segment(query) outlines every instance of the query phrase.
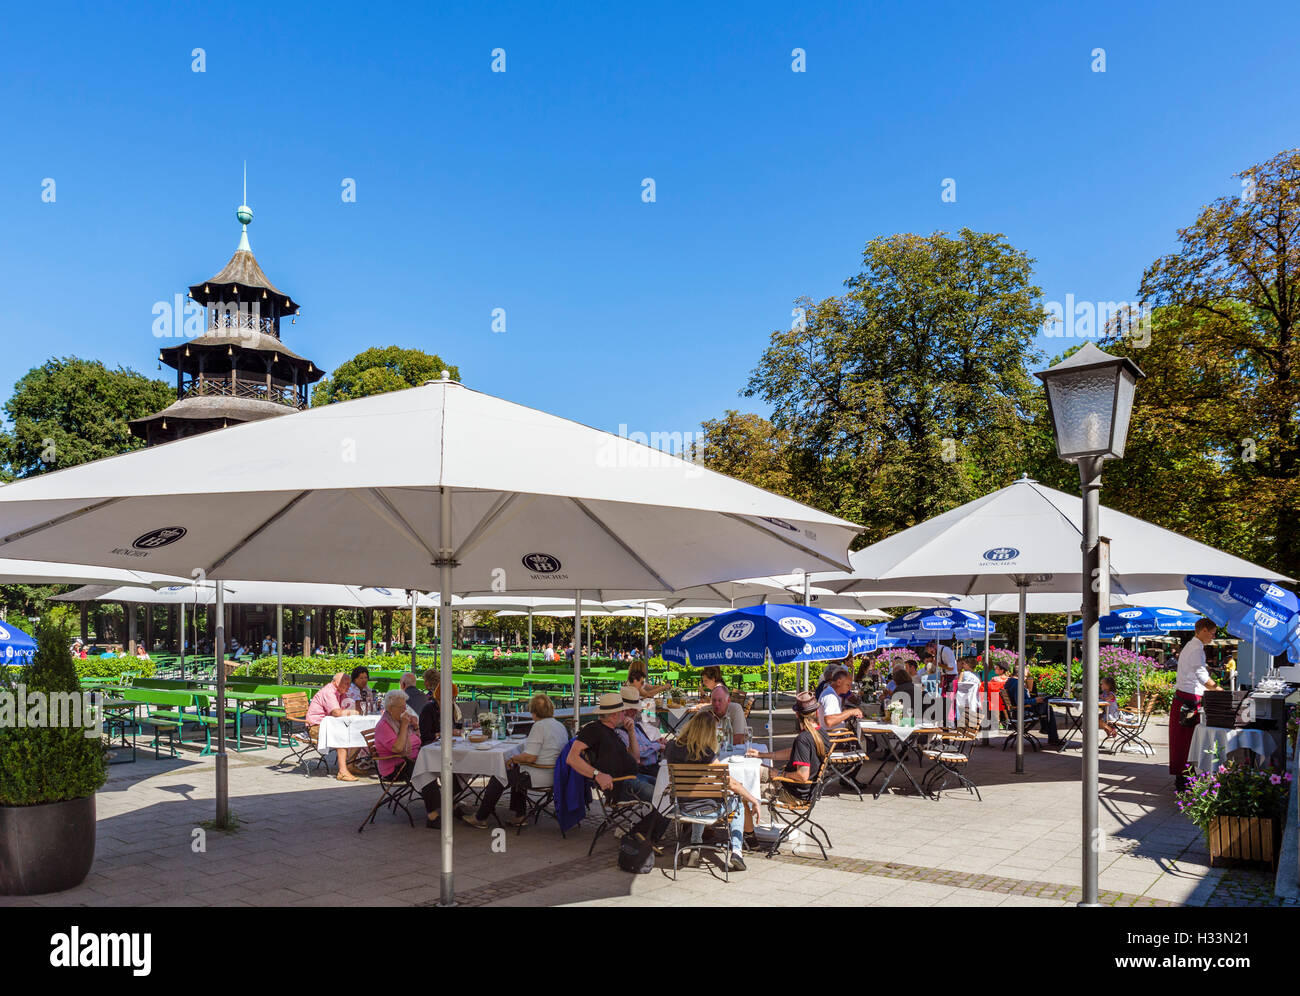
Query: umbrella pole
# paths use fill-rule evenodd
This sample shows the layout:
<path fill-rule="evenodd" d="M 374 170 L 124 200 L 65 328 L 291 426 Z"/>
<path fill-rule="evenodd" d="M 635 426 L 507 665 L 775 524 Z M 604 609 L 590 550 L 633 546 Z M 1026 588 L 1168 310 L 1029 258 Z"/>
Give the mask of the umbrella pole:
<path fill-rule="evenodd" d="M 453 840 L 453 725 L 452 656 L 450 615 L 454 548 L 451 542 L 451 490 L 440 488 L 439 529 L 440 546 L 438 559 L 440 600 L 439 629 L 441 648 L 440 675 L 440 767 L 441 861 L 440 906 L 454 906 Z M 412 660 L 414 664 L 416 592 L 412 591 Z"/>
<path fill-rule="evenodd" d="M 225 643 L 224 584 L 220 580 L 216 582 L 215 595 L 216 618 L 215 623 L 215 645 L 214 649 L 217 677 L 216 711 L 217 715 L 217 754 L 215 760 L 216 786 L 216 814 L 215 825 L 217 829 L 226 829 L 229 824 L 228 789 L 228 758 L 226 751 L 225 714 L 225 698 L 226 686 L 224 660 Z"/>
<path fill-rule="evenodd" d="M 1027 584 L 1018 580 L 1019 597 L 1018 614 L 1019 627 L 1018 640 L 1018 661 L 1017 666 L 1018 682 L 1016 710 L 1016 750 L 1015 773 L 1024 773 L 1024 757 L 1023 753 L 1025 680 L 1026 618 Z"/>
<path fill-rule="evenodd" d="M 990 698 L 988 687 L 989 674 L 991 666 L 991 630 L 989 606 L 989 597 L 987 592 L 984 597 L 985 601 L 984 623 L 985 621 L 983 663 L 984 699 L 991 732 L 991 724 L 994 713 L 993 704 Z M 985 745 L 992 745 L 986 738 Z"/>
<path fill-rule="evenodd" d="M 532 673 L 533 639 L 533 609 L 530 605 L 528 612 L 528 672 Z"/>
<path fill-rule="evenodd" d="M 649 654 L 649 640 L 648 617 L 648 603 L 644 603 L 644 620 L 643 643 L 643 660 L 648 666 Z"/>
<path fill-rule="evenodd" d="M 184 601 L 181 599 L 179 609 L 179 630 L 180 676 L 182 680 L 184 679 L 185 665 L 185 644 L 186 640 L 185 625 L 185 608 Z"/>
<path fill-rule="evenodd" d="M 415 635 L 416 627 L 417 598 L 418 596 L 416 590 L 412 589 L 410 592 L 411 602 L 411 654 L 410 669 L 414 674 L 417 670 L 416 655 L 416 639 Z"/>
<path fill-rule="evenodd" d="M 810 603 L 810 579 L 806 570 L 803 574 L 803 604 L 806 609 Z M 809 663 L 806 659 L 803 663 L 803 690 L 807 692 L 809 684 Z"/>
<path fill-rule="evenodd" d="M 282 638 L 283 626 L 283 605 L 276 605 L 276 642 L 277 664 L 277 684 L 283 684 Z"/>
<path fill-rule="evenodd" d="M 774 749 L 773 745 L 774 727 L 774 707 L 772 661 L 769 653 L 765 648 L 765 656 L 767 668 L 767 706 L 768 716 L 767 720 L 768 742 L 768 754 L 772 753 Z"/>
<path fill-rule="evenodd" d="M 575 593 L 574 618 L 573 661 L 573 697 L 574 733 L 581 729 L 580 712 L 581 680 L 580 674 L 581 664 L 581 630 L 582 592 L 579 588 Z"/>

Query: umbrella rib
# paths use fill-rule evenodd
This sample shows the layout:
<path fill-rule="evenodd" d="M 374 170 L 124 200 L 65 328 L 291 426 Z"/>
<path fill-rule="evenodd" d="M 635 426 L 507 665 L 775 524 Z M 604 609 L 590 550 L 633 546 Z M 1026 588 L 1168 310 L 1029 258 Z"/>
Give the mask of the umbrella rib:
<path fill-rule="evenodd" d="M 852 573 L 852 565 L 837 561 L 803 544 L 794 541 L 762 527 L 743 516 L 736 513 L 722 512 L 723 515 L 736 521 L 744 524 L 770 538 L 774 538 L 809 555 L 822 562 L 833 565 L 838 570 L 847 570 Z"/>
<path fill-rule="evenodd" d="M 676 590 L 668 582 L 624 541 L 598 516 L 579 499 L 575 498 L 570 498 L 573 504 L 578 508 L 594 523 L 603 531 L 666 590 L 671 591 Z"/>
<path fill-rule="evenodd" d="M 7 544 L 18 539 L 22 539 L 106 507 L 123 500 L 121 496 L 104 500 L 83 508 L 69 512 L 50 520 L 8 535 L 0 540 L 0 546 Z"/>
<path fill-rule="evenodd" d="M 455 549 L 455 558 L 461 561 L 466 552 L 483 539 L 489 529 L 508 507 L 520 497 L 520 492 L 513 492 L 501 496 L 490 510 L 479 521 L 466 537 L 460 546 Z"/>
<path fill-rule="evenodd" d="M 373 487 L 352 493 L 398 532 L 404 532 L 409 539 L 429 556 L 431 562 L 438 560 L 438 555 L 424 540 L 418 532 L 383 493 Z"/>
<path fill-rule="evenodd" d="M 277 521 L 308 495 L 309 491 L 301 491 L 276 512 L 264 521 L 207 568 L 207 573 L 215 573 L 236 553 L 266 529 Z"/>

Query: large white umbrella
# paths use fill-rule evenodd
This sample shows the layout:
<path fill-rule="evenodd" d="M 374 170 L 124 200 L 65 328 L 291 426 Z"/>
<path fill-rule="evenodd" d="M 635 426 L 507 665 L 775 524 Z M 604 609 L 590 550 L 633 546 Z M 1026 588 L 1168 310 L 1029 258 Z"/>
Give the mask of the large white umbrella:
<path fill-rule="evenodd" d="M 207 577 L 352 583 L 440 591 L 442 602 L 442 737 L 451 741 L 451 634 L 446 622 L 452 594 L 573 590 L 577 599 L 606 591 L 658 593 L 738 577 L 760 576 L 779 570 L 848 569 L 847 547 L 859 529 L 851 523 L 621 437 L 467 389 L 444 378 L 441 382 L 254 422 L 46 474 L 0 488 L 0 552 L 10 555 L 189 575 L 200 567 Z M 442 752 L 442 900 L 452 902 L 451 750 Z M 217 813 L 221 825 L 228 817 L 224 730 L 219 725 Z M 224 710 L 224 668 L 218 667 L 218 713 Z M 580 679 L 580 649 L 574 660 L 576 686 Z"/>
<path fill-rule="evenodd" d="M 1019 684 L 1024 687 L 1026 597 L 1031 592 L 1081 593 L 1082 499 L 1024 479 L 891 536 L 851 555 L 853 570 L 847 574 L 813 574 L 811 582 L 845 594 L 887 589 L 900 590 L 949 591 L 959 595 L 1015 593 L 1019 598 Z M 1284 576 L 1132 516 L 1101 507 L 1099 533 L 1110 540 L 1110 590 L 1123 594 L 1174 589 L 1181 585 L 1184 574 L 1206 573 L 1288 580 Z M 1023 709 L 1017 708 L 1017 771 L 1023 770 Z"/>
<path fill-rule="evenodd" d="M 0 583 L 37 585 L 58 584 L 76 584 L 147 585 L 164 583 L 168 584 L 182 582 L 187 579 L 171 576 L 166 576 L 127 569 L 67 563 L 0 558 Z"/>

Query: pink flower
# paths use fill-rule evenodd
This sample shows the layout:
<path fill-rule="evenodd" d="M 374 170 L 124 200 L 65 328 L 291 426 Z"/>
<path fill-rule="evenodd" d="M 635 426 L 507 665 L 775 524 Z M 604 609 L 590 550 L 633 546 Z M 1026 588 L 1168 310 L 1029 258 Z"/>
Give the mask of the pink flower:
<path fill-rule="evenodd" d="M 1218 769 L 1220 774 L 1226 774 L 1227 770 L 1226 766 L 1220 765 Z"/>
<path fill-rule="evenodd" d="M 1282 784 L 1282 778 L 1276 774 L 1270 775 L 1270 783 L 1275 786 Z"/>

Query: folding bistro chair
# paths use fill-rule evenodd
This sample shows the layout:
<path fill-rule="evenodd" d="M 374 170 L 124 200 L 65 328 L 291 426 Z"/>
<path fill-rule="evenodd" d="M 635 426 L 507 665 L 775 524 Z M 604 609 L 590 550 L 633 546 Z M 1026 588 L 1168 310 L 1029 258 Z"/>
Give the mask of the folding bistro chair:
<path fill-rule="evenodd" d="M 731 790 L 729 769 L 726 764 L 670 764 L 668 768 L 670 808 L 665 815 L 673 822 L 676 841 L 674 849 L 672 879 L 676 881 L 679 857 L 682 850 L 708 850 L 723 857 L 724 881 L 729 882 L 730 856 L 730 837 L 724 837 L 725 844 L 683 842 L 682 825 L 727 828 L 730 820 L 729 806 L 735 797 Z"/>
<path fill-rule="evenodd" d="M 830 775 L 836 783 L 845 785 L 855 792 L 860 801 L 863 797 L 862 787 L 856 781 L 855 775 L 869 758 L 862 746 L 858 735 L 845 724 L 841 725 L 825 732 L 830 749 L 823 766 L 830 768 Z"/>
<path fill-rule="evenodd" d="M 766 857 L 770 858 L 779 851 L 781 845 L 797 832 L 806 833 L 818 845 L 824 859 L 829 860 L 826 850 L 832 847 L 827 831 L 812 819 L 814 809 L 830 779 L 835 776 L 831 773 L 829 752 L 817 779 L 813 782 L 808 800 L 800 800 L 785 787 L 807 785 L 787 776 L 774 774 L 770 777 L 774 792 L 767 801 L 770 816 L 779 833 L 768 849 Z"/>
<path fill-rule="evenodd" d="M 636 779 L 635 775 L 613 777 L 613 785 L 610 791 L 603 790 L 593 780 L 591 784 L 593 794 L 601 811 L 601 821 L 593 837 L 588 854 L 592 854 L 597 841 L 607 832 L 614 831 L 618 837 L 630 832 L 640 817 L 651 808 L 649 804 L 634 797 L 630 797 L 616 801 L 619 784 Z"/>
<path fill-rule="evenodd" d="M 534 787 L 530 784 L 526 789 L 527 808 L 524 815 L 526 821 L 517 828 L 517 836 L 521 833 L 530 818 L 535 827 L 543 815 L 555 816 L 553 785 L 549 786 Z M 540 765 L 530 762 L 520 762 L 518 766 L 524 774 L 530 770 L 545 771 L 553 776 L 554 766 Z M 565 837 L 563 829 L 560 834 Z"/>
<path fill-rule="evenodd" d="M 1005 750 L 1016 741 L 1015 706 L 1011 703 L 1004 687 L 999 690 L 1003 711 L 1003 718 L 1009 732 L 1001 748 Z M 1024 739 L 1026 747 L 1036 751 L 1040 749 L 1041 745 L 1036 737 L 1028 728 L 1031 723 L 1038 722 L 1038 718 L 1026 716 L 1025 723 Z"/>
<path fill-rule="evenodd" d="M 292 762 L 293 767 L 303 764 L 305 773 L 310 777 L 312 764 L 325 768 L 327 774 L 329 769 L 329 760 L 319 752 L 317 735 L 311 731 L 306 722 L 308 695 L 304 692 L 283 695 L 282 701 L 285 715 L 277 721 L 288 730 L 286 744 L 289 752 L 278 762 L 277 766 Z"/>
<path fill-rule="evenodd" d="M 1120 753 L 1130 745 L 1135 745 L 1143 752 L 1144 756 L 1156 754 L 1155 749 L 1144 737 L 1144 733 L 1157 704 L 1155 696 L 1149 696 L 1138 714 L 1122 714 L 1118 720 L 1112 724 L 1116 729 L 1111 747 L 1111 753 Z"/>
<path fill-rule="evenodd" d="M 418 795 L 407 776 L 397 777 L 406 769 L 405 758 L 389 754 L 380 755 L 375 747 L 373 730 L 366 730 L 362 734 L 371 757 L 377 760 L 395 760 L 400 763 L 391 776 L 386 776 L 381 773 L 377 763 L 375 769 L 381 794 L 358 829 L 358 833 L 364 831 L 365 827 L 373 822 L 380 807 L 385 805 L 394 815 L 399 808 L 407 815 L 410 826 L 415 827 L 414 819 L 406 803 Z"/>
<path fill-rule="evenodd" d="M 955 779 L 957 783 L 976 795 L 977 800 L 982 801 L 978 788 L 967 774 L 974 745 L 978 742 L 980 728 L 978 724 L 945 731 L 939 735 L 921 753 L 934 764 L 922 779 L 923 789 L 937 798 L 950 779 Z"/>

